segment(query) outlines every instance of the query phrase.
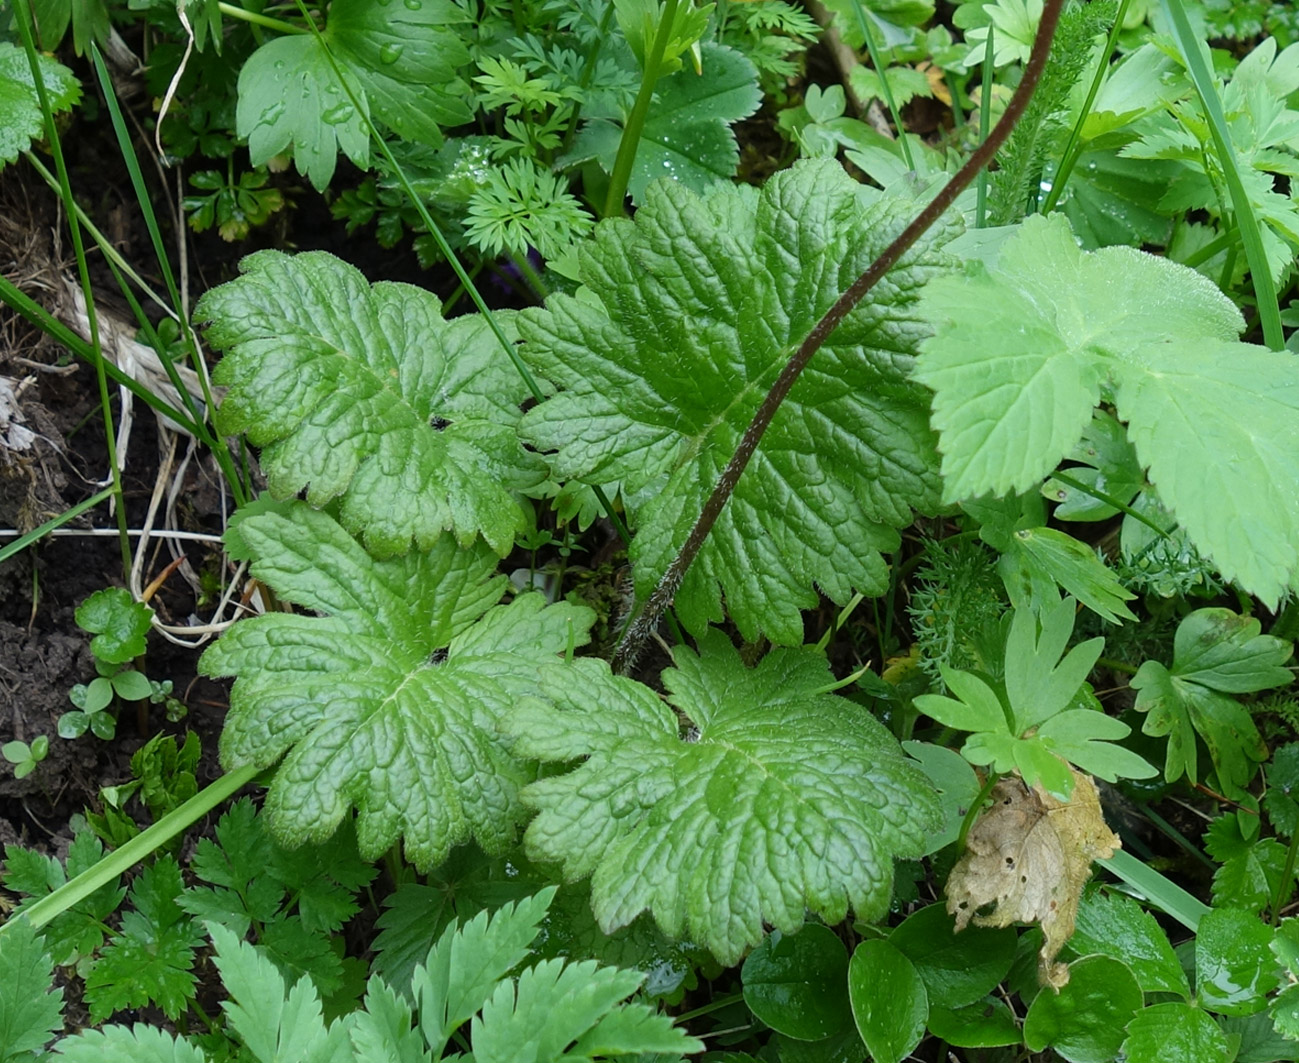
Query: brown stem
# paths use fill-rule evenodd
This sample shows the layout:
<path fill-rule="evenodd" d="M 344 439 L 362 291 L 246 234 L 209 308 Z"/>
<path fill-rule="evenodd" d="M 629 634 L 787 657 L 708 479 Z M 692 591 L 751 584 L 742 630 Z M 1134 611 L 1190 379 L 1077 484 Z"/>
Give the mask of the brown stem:
<path fill-rule="evenodd" d="M 1046 0 L 1035 40 L 1021 81 L 995 128 L 939 193 L 843 294 L 814 327 L 788 362 L 760 405 L 683 546 L 632 623 L 614 653 L 614 670 L 627 672 L 677 593 L 686 573 L 724 507 L 772 419 L 806 365 L 846 316 L 938 219 L 996 154 L 1026 109 L 1046 64 L 1064 0 Z"/>

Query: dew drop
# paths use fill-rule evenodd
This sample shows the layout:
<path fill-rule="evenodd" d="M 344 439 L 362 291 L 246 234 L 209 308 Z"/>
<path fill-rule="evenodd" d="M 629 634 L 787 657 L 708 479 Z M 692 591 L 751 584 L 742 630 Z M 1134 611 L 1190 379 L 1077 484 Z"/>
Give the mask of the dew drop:
<path fill-rule="evenodd" d="M 321 117 L 324 122 L 333 125 L 339 125 L 348 121 L 354 115 L 354 109 L 350 103 L 342 103 L 323 112 Z"/>
<path fill-rule="evenodd" d="M 382 63 L 391 65 L 396 62 L 401 56 L 403 52 L 403 45 L 389 42 L 383 45 L 380 50 L 379 57 Z"/>
<path fill-rule="evenodd" d="M 422 7 L 422 0 L 404 0 L 404 6 L 411 11 L 419 11 Z"/>

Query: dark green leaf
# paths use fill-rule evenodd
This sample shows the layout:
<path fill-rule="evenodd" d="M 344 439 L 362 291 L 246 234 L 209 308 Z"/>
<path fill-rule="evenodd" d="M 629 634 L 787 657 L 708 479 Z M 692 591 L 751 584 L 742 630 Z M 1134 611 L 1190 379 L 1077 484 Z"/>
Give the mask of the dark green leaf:
<path fill-rule="evenodd" d="M 957 1009 L 981 1000 L 1008 974 L 1015 952 L 1016 934 L 1012 928 L 995 929 L 969 926 L 959 933 L 955 932 L 953 919 L 939 903 L 919 908 L 889 935 L 888 942 L 910 960 L 924 981 L 930 1006 Z"/>
<path fill-rule="evenodd" d="M 1126 964 L 1105 956 L 1090 956 L 1077 961 L 1069 966 L 1069 982 L 1057 992 L 1049 988 L 1037 994 L 1028 1011 L 1024 1025 L 1024 1042 L 1031 1050 L 1040 1051 L 1049 1046 L 1070 1063 L 1112 1063 L 1123 1041 L 1125 1026 L 1143 1005 L 1142 990 Z"/>
<path fill-rule="evenodd" d="M 1202 1006 L 1211 1011 L 1233 1015 L 1248 1015 L 1267 1007 L 1267 994 L 1276 988 L 1281 978 L 1277 960 L 1270 947 L 1275 932 L 1250 912 L 1231 909 L 1213 909 L 1200 920 L 1195 946 L 1197 995 Z"/>
<path fill-rule="evenodd" d="M 1020 1028 L 1009 1008 L 1003 1001 L 989 997 L 983 1001 L 952 1010 L 931 1006 L 928 1025 L 931 1034 L 954 1046 L 972 1048 L 996 1047 L 1020 1044 L 1021 1035 Z"/>
<path fill-rule="evenodd" d="M 42 938 L 24 917 L 11 917 L 0 930 L 0 984 L 5 988 L 0 994 L 0 1063 L 31 1057 L 27 1053 L 40 1052 L 62 1026 L 63 992 L 53 987 L 53 965 Z"/>
<path fill-rule="evenodd" d="M 1211 1017 L 1202 1010 L 1179 1002 L 1170 1002 L 1151 1006 L 1140 1010 L 1128 1025 L 1128 1035 L 1122 1046 L 1124 1057 L 1131 1063 L 1227 1063 L 1231 1058 L 1226 1037 Z"/>
<path fill-rule="evenodd" d="M 861 1037 L 875 1063 L 897 1063 L 909 1056 L 924 1034 L 929 1008 L 924 982 L 910 960 L 885 940 L 869 940 L 858 945 L 849 964 L 848 985 L 853 1014 Z"/>
<path fill-rule="evenodd" d="M 1166 935 L 1152 915 L 1130 898 L 1117 894 L 1098 891 L 1084 897 L 1079 908 L 1070 947 L 1080 955 L 1099 953 L 1121 961 L 1127 965 L 1144 992 L 1173 993 L 1189 999 L 1190 991 L 1185 974 Z"/>
<path fill-rule="evenodd" d="M 781 1033 L 805 1041 L 821 1040 L 851 1027 L 853 1020 L 849 1005 L 847 980 L 848 954 L 840 938 L 824 925 L 807 924 L 795 934 L 785 935 L 776 930 L 746 958 L 742 970 L 743 991 L 746 1004 L 762 1022 Z"/>

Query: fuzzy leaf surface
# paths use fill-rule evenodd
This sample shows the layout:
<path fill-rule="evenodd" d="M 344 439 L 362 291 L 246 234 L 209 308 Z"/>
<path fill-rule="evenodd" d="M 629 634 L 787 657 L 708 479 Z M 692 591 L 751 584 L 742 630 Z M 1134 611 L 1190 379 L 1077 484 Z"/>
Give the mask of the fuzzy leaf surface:
<path fill-rule="evenodd" d="M 525 387 L 478 315 L 444 321 L 437 298 L 414 286 L 385 282 L 369 285 L 357 269 L 323 252 L 291 256 L 269 250 L 244 258 L 242 276 L 205 294 L 196 312 L 210 323 L 209 341 L 226 352 L 214 378 L 230 387 L 219 413 L 223 434 L 243 433 L 263 449 L 262 462 L 272 494 L 283 499 L 306 489 L 308 501 L 319 507 L 341 496 L 341 522 L 380 557 L 432 546 L 443 530 L 451 530 L 465 547 L 480 533 L 501 556 L 526 525 L 525 513 L 511 492 L 541 482 L 544 470 L 518 443 L 514 432 Z"/>
<path fill-rule="evenodd" d="M 1229 694 L 1254 692 L 1288 684 L 1294 677 L 1283 665 L 1292 656 L 1291 643 L 1261 633 L 1261 622 L 1221 607 L 1195 610 L 1180 622 L 1175 638 L 1172 669 L 1156 661 L 1145 661 L 1130 683 L 1138 692 L 1135 708 L 1148 714 L 1142 730 L 1149 735 L 1168 736 L 1165 777 L 1172 782 L 1184 773 L 1194 782 L 1198 781 L 1197 731 L 1204 740 L 1223 785 L 1244 787 L 1254 775 L 1253 763 L 1266 759 L 1266 749 L 1249 712 Z"/>
<path fill-rule="evenodd" d="M 605 932 L 626 925 L 647 908 L 670 938 L 690 937 L 729 965 L 762 939 L 766 922 L 789 934 L 802 926 L 807 908 L 833 925 L 852 909 L 865 919 L 883 913 L 891 893 L 894 857 L 918 855 L 940 815 L 934 790 L 880 724 L 851 704 L 822 692 L 832 681 L 824 658 L 805 649 L 779 649 L 748 670 L 724 636 L 714 630 L 701 640 L 701 655 L 678 647 L 675 666 L 662 674 L 670 702 L 698 728 L 698 739 L 682 741 L 676 713 L 644 685 L 611 675 L 602 661 L 577 660 L 577 677 L 549 672 L 542 685 L 553 705 L 536 699 L 520 704 L 505 722 L 521 753 L 556 763 L 588 758 L 571 772 L 532 783 L 523 800 L 540 811 L 524 837 L 532 857 L 562 862 L 567 880 L 592 874 L 592 907 Z"/>
<path fill-rule="evenodd" d="M 919 312 L 935 326 L 914 377 L 935 391 L 933 424 L 939 431 L 947 500 L 1034 489 L 1076 445 L 1101 398 L 1112 399 L 1151 482 L 1200 550 L 1222 573 L 1273 605 L 1296 578 L 1299 562 L 1299 366 L 1290 355 L 1234 342 L 1244 325 L 1238 310 L 1210 281 L 1184 266 L 1122 246 L 1086 253 L 1076 247 L 1065 219 L 1032 217 L 1003 246 L 995 268 L 969 261 L 964 274 L 940 279 L 926 287 Z"/>
<path fill-rule="evenodd" d="M 253 556 L 252 571 L 283 598 L 323 615 L 272 614 L 237 623 L 200 661 L 206 675 L 237 675 L 220 745 L 226 770 L 247 764 L 268 767 L 284 756 L 266 799 L 272 831 L 285 845 L 328 839 L 353 805 L 357 810 L 357 840 L 361 857 L 372 860 L 402 837 L 408 858 L 424 871 L 443 860 L 453 845 L 474 837 L 488 850 L 499 850 L 510 838 L 522 811 L 517 794 L 527 775 L 497 732 L 498 717 L 534 687 L 539 666 L 570 646 L 584 644 L 594 614 L 563 603 L 546 607 L 543 596 L 526 594 L 498 607 L 505 580 L 493 577 L 496 559 L 484 544 L 462 550 L 447 536 L 430 551 L 376 561 L 330 517 L 298 502 L 247 517 L 238 526 L 238 540 Z"/>
<path fill-rule="evenodd" d="M 811 160 L 774 176 L 759 193 L 720 187 L 703 199 L 672 182 L 653 183 L 635 220 L 602 222 L 580 261 L 581 278 L 594 298 L 551 297 L 545 309 L 523 313 L 524 357 L 564 390 L 524 416 L 523 438 L 551 456 L 555 475 L 598 483 L 621 481 L 637 533 L 631 549 L 638 595 L 647 595 L 674 557 L 761 401 L 798 343 L 916 210 L 910 202 L 883 197 L 852 182 L 832 160 Z M 897 548 L 897 530 L 937 503 L 939 484 L 925 392 L 906 379 L 923 332 L 913 309 L 921 287 L 950 267 L 950 258 L 936 249 L 942 233 L 923 239 L 829 338 L 783 403 L 675 599 L 682 621 L 696 635 L 721 616 L 721 596 L 746 639 L 764 633 L 779 643 L 802 642 L 801 610 L 818 602 L 814 585 L 836 601 L 885 590 L 887 572 L 881 554 Z"/>

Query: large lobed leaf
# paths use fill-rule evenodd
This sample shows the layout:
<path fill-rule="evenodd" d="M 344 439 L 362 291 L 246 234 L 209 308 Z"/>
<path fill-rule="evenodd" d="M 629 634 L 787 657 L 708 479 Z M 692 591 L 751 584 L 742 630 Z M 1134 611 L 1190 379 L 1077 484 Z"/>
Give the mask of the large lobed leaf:
<path fill-rule="evenodd" d="M 479 316 L 444 321 L 437 298 L 422 289 L 395 283 L 368 284 L 357 269 L 323 252 L 292 256 L 266 250 L 243 260 L 243 276 L 204 295 L 195 315 L 210 322 L 209 342 L 227 352 L 214 377 L 230 387 L 218 415 L 224 433 L 246 432 L 251 442 L 264 447 L 262 461 L 272 493 L 285 498 L 305 489 L 314 506 L 342 497 L 340 520 L 380 557 L 404 552 L 412 541 L 426 550 L 448 529 L 466 546 L 480 533 L 500 555 L 508 552 L 527 519 L 512 491 L 541 481 L 541 471 L 514 437 L 525 387 Z"/>
<path fill-rule="evenodd" d="M 638 533 L 632 547 L 637 592 L 644 596 L 666 570 L 761 401 L 797 344 L 914 212 L 915 204 L 887 198 L 855 184 L 832 161 L 818 159 L 774 176 L 756 197 L 743 188 L 721 187 L 703 199 L 671 182 L 651 184 L 635 221 L 604 222 L 582 253 L 581 277 L 592 297 L 553 296 L 544 308 L 520 316 L 524 356 L 564 390 L 526 415 L 520 429 L 527 442 L 551 452 L 556 475 L 600 484 L 620 480 Z M 937 504 L 939 483 L 926 394 L 906 379 L 924 329 L 913 311 L 920 288 L 949 267 L 938 235 L 921 241 L 832 335 L 800 378 L 774 420 L 676 597 L 682 621 L 696 634 L 721 617 L 721 595 L 743 635 L 796 644 L 803 638 L 799 610 L 817 604 L 814 584 L 839 603 L 856 591 L 881 594 L 888 582 L 882 555 L 898 547 L 897 529 Z"/>
<path fill-rule="evenodd" d="M 205 675 L 237 675 L 221 743 L 222 764 L 228 769 L 250 764 L 268 768 L 283 756 L 266 801 L 273 831 L 285 845 L 328 838 L 352 806 L 357 807 L 357 845 L 365 859 L 374 859 L 403 837 L 406 855 L 424 871 L 443 860 L 453 845 L 473 837 L 493 852 L 509 842 L 522 811 L 517 793 L 528 777 L 497 730 L 498 717 L 523 695 L 534 690 L 539 666 L 567 648 L 585 643 L 593 613 L 563 603 L 546 606 L 541 595 L 522 595 L 507 605 L 496 605 L 507 581 L 493 577 L 495 558 L 483 545 L 462 549 L 446 536 L 429 551 L 386 561 L 375 560 L 331 518 L 298 502 L 248 516 L 237 525 L 236 543 L 253 557 L 252 571 L 281 597 L 324 615 L 272 614 L 241 622 L 205 653 L 200 665 Z"/>
<path fill-rule="evenodd" d="M 587 760 L 571 772 L 532 783 L 523 800 L 540 811 L 524 836 L 531 856 L 561 862 L 570 881 L 592 874 L 592 906 L 605 932 L 626 925 L 647 908 L 669 937 L 694 939 L 729 965 L 762 939 L 764 922 L 789 934 L 802 926 L 807 909 L 835 924 L 851 909 L 865 919 L 883 914 L 891 894 L 894 857 L 919 855 L 940 811 L 932 788 L 883 727 L 856 706 L 823 692 L 833 681 L 824 658 L 809 649 L 778 649 L 748 670 L 724 635 L 712 630 L 701 641 L 701 654 L 678 647 L 675 667 L 662 673 L 672 704 L 696 726 L 683 741 L 676 712 L 645 686 L 613 675 L 599 659 L 580 659 L 572 672 L 546 674 L 542 687 L 552 704 L 535 699 L 519 704 L 504 726 L 518 737 L 517 751 L 547 761 Z"/>
<path fill-rule="evenodd" d="M 1004 245 L 994 268 L 970 261 L 964 274 L 940 278 L 926 288 L 919 311 L 935 325 L 914 377 L 934 390 L 933 424 L 939 431 L 947 500 L 1035 489 L 1076 444 L 1101 400 L 1113 403 L 1159 496 L 1202 552 L 1226 575 L 1273 606 L 1299 576 L 1299 365 L 1292 355 L 1234 342 L 1244 324 L 1238 310 L 1211 282 L 1183 266 L 1121 246 L 1086 254 L 1077 248 L 1065 219 L 1032 217 Z"/>

